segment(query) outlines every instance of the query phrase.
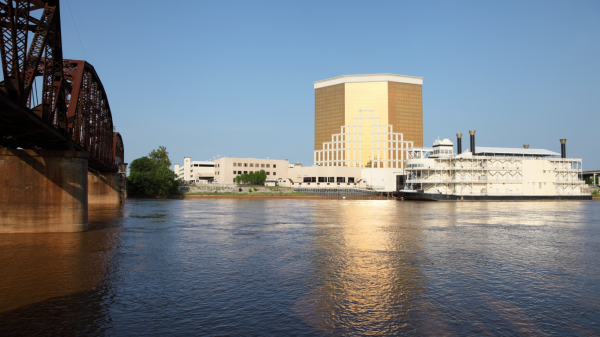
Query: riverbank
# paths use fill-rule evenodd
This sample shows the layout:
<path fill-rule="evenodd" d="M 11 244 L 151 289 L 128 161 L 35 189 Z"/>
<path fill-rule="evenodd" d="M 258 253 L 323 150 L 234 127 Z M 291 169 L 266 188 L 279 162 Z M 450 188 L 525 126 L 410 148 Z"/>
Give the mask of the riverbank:
<path fill-rule="evenodd" d="M 184 186 L 180 188 L 182 196 L 173 196 L 169 198 L 189 199 L 202 198 L 241 198 L 264 199 L 268 198 L 281 199 L 338 199 L 361 200 L 385 200 L 388 198 L 381 196 L 365 196 L 337 194 L 327 195 L 323 195 L 300 192 L 288 187 L 274 186 L 254 186 L 244 185 L 240 186 L 230 185 L 206 185 L 202 186 Z"/>
<path fill-rule="evenodd" d="M 265 194 L 261 195 L 260 193 L 241 193 L 237 194 L 187 194 L 182 196 L 174 197 L 173 198 L 189 199 L 208 198 L 239 198 L 262 199 L 335 199 L 358 200 L 394 200 L 383 197 L 333 197 L 312 195 L 308 194 L 298 193 L 300 195 L 286 194 L 279 195 L 275 194 Z"/>

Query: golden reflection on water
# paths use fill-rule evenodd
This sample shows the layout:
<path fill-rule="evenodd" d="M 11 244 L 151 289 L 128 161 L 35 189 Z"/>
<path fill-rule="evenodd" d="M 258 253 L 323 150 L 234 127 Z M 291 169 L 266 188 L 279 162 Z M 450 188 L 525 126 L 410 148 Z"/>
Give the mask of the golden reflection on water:
<path fill-rule="evenodd" d="M 0 313 L 6 312 L 50 299 L 95 289 L 104 277 L 113 253 L 118 247 L 120 228 L 115 227 L 92 230 L 80 233 L 35 233 L 1 234 L 0 239 L 0 305 Z M 92 208 L 89 213 L 91 228 L 95 227 L 95 223 L 122 216 L 123 208 Z"/>
<path fill-rule="evenodd" d="M 405 226 L 394 226 L 400 221 L 394 201 L 352 201 L 341 204 L 335 203 L 320 203 L 313 215 L 317 223 L 316 246 L 321 252 L 316 256 L 317 262 L 314 271 L 322 286 L 311 293 L 310 298 L 303 299 L 296 309 L 310 325 L 321 330 L 349 329 L 363 333 L 382 333 L 401 330 L 417 306 L 416 300 L 424 290 L 424 277 L 419 266 L 423 257 L 422 236 L 420 225 L 421 218 L 419 214 L 404 222 Z"/>
<path fill-rule="evenodd" d="M 539 229 L 556 222 L 556 211 L 566 212 L 563 225 L 577 227 L 586 222 L 583 203 L 429 203 L 425 202 L 403 203 L 392 201 L 328 201 L 318 203 L 311 215 L 316 223 L 314 273 L 320 285 L 296 303 L 294 310 L 308 324 L 322 331 L 353 331 L 363 334 L 410 333 L 419 331 L 428 334 L 446 334 L 452 331 L 445 314 L 425 294 L 431 275 L 445 280 L 444 273 L 455 274 L 465 281 L 462 269 L 467 267 L 461 263 L 482 258 L 500 263 L 513 263 L 529 251 L 540 259 L 537 268 L 551 270 L 561 267 L 554 264 L 563 246 L 552 244 L 561 240 L 559 232 Z M 515 314 L 523 310 L 501 298 L 489 294 L 478 299 L 485 310 L 496 313 L 508 326 L 517 325 L 524 331 L 539 332 L 539 328 L 528 319 L 515 319 Z M 450 292 L 448 296 L 460 307 L 470 302 L 460 300 L 461 295 Z M 524 236 L 533 239 L 532 246 L 522 246 Z M 471 226 L 467 233 L 457 228 Z M 451 252 L 453 257 L 444 257 L 445 252 Z M 475 272 L 485 274 L 486 268 Z M 459 309 L 470 313 L 469 307 Z M 452 282 L 452 276 L 446 282 Z M 476 276 L 489 277 L 483 274 Z"/>

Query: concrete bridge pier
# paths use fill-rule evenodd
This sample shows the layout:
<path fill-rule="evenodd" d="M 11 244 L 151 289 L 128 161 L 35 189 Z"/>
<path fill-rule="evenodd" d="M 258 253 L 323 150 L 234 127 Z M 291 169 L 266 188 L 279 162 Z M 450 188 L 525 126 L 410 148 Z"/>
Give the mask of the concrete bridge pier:
<path fill-rule="evenodd" d="M 88 156 L 87 152 L 0 149 L 0 233 L 75 232 L 86 230 L 88 225 Z"/>
<path fill-rule="evenodd" d="M 88 172 L 88 205 L 116 205 L 124 203 L 126 196 L 126 185 L 125 170 L 121 171 L 121 164 L 120 167 L 120 172 L 116 173 L 92 172 Z"/>

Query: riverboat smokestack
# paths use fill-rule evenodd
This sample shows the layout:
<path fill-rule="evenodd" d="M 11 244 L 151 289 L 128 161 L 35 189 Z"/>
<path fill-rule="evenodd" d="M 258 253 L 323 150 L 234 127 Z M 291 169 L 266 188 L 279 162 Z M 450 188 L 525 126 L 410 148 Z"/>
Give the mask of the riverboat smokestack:
<path fill-rule="evenodd" d="M 461 154 L 462 152 L 462 133 L 458 133 L 457 135 L 456 133 L 457 139 L 457 154 Z"/>
<path fill-rule="evenodd" d="M 475 156 L 475 130 L 471 130 L 469 131 L 470 137 L 470 150 L 473 156 L 474 154 Z"/>
<path fill-rule="evenodd" d="M 560 139 L 561 147 L 561 158 L 566 158 L 566 139 Z"/>
<path fill-rule="evenodd" d="M 529 147 L 528 143 L 527 145 L 523 145 L 524 149 L 528 149 Z"/>

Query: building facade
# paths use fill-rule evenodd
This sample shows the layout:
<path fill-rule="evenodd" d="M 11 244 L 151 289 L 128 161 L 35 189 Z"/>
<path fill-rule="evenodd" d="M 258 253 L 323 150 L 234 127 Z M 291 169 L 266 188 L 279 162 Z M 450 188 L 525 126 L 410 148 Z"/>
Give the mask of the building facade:
<path fill-rule="evenodd" d="M 371 75 L 347 75 L 314 82 L 315 96 L 315 151 L 322 151 L 324 143 L 332 142 L 332 136 L 338 134 L 343 126 L 353 127 L 356 118 L 367 117 L 362 115 L 361 109 L 372 111 L 372 118 L 378 118 L 379 125 L 389 125 L 394 132 L 404 134 L 404 141 L 411 141 L 416 146 L 423 146 L 422 90 L 423 78 L 419 77 L 389 74 L 373 74 Z M 361 124 L 362 129 L 361 146 L 361 167 L 365 167 L 369 161 L 373 160 L 371 149 L 373 139 L 370 130 L 373 125 L 366 121 Z"/>
<path fill-rule="evenodd" d="M 336 166 L 359 167 L 388 168 L 403 168 L 405 160 L 408 156 L 408 152 L 413 146 L 413 141 L 405 141 L 402 133 L 395 133 L 392 125 L 381 125 L 378 117 L 374 117 L 374 112 L 361 110 L 358 118 L 354 118 L 353 125 L 341 126 L 341 133 L 332 135 L 331 142 L 323 142 L 323 149 L 314 151 L 314 161 L 316 166 Z M 364 165 L 363 155 L 367 155 L 370 160 Z M 364 138 L 371 139 L 364 150 Z"/>
<path fill-rule="evenodd" d="M 209 183 L 213 181 L 214 177 L 214 162 L 208 161 L 191 161 L 191 157 L 184 157 L 183 165 L 174 164 L 174 172 L 178 179 L 190 183 L 194 182 L 197 183 Z"/>
<path fill-rule="evenodd" d="M 215 160 L 214 165 L 214 172 L 215 182 L 222 184 L 234 184 L 236 176 L 252 172 L 257 172 L 264 170 L 269 180 L 283 178 L 287 178 L 288 174 L 289 164 L 288 160 L 259 159 L 251 158 L 235 158 L 228 157 Z"/>

